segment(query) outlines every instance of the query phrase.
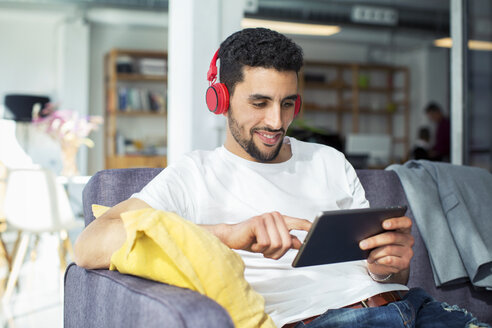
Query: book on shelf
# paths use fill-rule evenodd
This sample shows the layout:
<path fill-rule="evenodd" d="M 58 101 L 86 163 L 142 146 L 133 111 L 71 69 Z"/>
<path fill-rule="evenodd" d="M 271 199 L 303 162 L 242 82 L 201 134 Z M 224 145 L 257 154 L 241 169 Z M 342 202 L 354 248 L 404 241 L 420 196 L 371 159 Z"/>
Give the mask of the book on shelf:
<path fill-rule="evenodd" d="M 145 112 L 166 113 L 166 105 L 165 96 L 161 93 L 145 89 L 126 87 L 122 86 L 118 88 L 118 110 L 122 112 Z"/>
<path fill-rule="evenodd" d="M 151 58 L 144 58 L 139 60 L 139 69 L 140 73 L 144 75 L 161 76 L 166 76 L 167 66 L 167 62 L 165 59 Z"/>
<path fill-rule="evenodd" d="M 164 98 L 161 94 L 154 92 L 149 92 L 149 99 L 150 107 L 151 111 L 160 113 L 164 113 L 165 111 L 165 102 Z"/>
<path fill-rule="evenodd" d="M 139 89 L 134 88 L 130 88 L 129 91 L 129 104 L 130 110 L 135 111 L 142 111 L 143 109 L 140 98 L 140 93 Z"/>
<path fill-rule="evenodd" d="M 123 87 L 119 87 L 118 90 L 118 110 L 123 111 L 127 110 L 128 105 L 127 104 L 127 92 L 128 94 L 127 88 Z"/>
<path fill-rule="evenodd" d="M 141 108 L 145 109 L 149 109 L 150 107 L 149 96 L 148 98 L 149 91 L 148 91 L 144 89 L 140 89 L 139 91 L 139 95 L 140 99 Z"/>

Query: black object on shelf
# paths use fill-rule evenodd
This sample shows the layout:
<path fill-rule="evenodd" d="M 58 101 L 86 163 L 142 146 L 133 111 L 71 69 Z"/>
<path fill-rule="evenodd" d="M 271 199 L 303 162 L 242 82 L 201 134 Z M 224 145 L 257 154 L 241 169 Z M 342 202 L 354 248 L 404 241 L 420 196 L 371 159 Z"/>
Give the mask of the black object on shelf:
<path fill-rule="evenodd" d="M 130 74 L 135 73 L 134 64 L 134 63 L 133 59 L 129 56 L 118 56 L 116 60 L 116 69 L 117 73 L 123 73 Z"/>
<path fill-rule="evenodd" d="M 133 66 L 129 63 L 117 63 L 116 68 L 118 73 L 134 73 Z"/>
<path fill-rule="evenodd" d="M 305 72 L 304 75 L 304 80 L 307 82 L 325 82 L 325 75 L 321 73 L 307 72 Z"/>
<path fill-rule="evenodd" d="M 341 138 L 338 134 L 328 133 L 322 133 L 308 129 L 304 128 L 294 127 L 290 127 L 287 134 L 301 141 L 313 142 L 330 146 L 344 153 L 344 146 L 343 142 Z"/>
<path fill-rule="evenodd" d="M 32 114 L 33 108 L 36 104 L 40 104 L 40 109 L 44 108 L 46 104 L 50 101 L 50 98 L 42 96 L 27 95 L 17 94 L 9 94 L 5 96 L 5 106 L 7 110 L 4 114 L 4 118 L 11 119 L 16 121 L 25 122 L 30 122 L 32 119 Z M 43 116 L 41 112 L 39 116 Z"/>

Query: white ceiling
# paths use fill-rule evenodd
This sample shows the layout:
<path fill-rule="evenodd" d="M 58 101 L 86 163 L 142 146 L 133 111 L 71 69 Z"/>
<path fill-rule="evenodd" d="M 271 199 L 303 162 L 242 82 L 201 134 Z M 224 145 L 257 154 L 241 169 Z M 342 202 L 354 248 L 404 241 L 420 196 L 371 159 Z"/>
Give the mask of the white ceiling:
<path fill-rule="evenodd" d="M 414 47 L 426 44 L 437 38 L 449 35 L 449 6 L 450 0 L 245 0 L 257 10 L 249 11 L 245 14 L 252 17 L 329 24 L 335 24 L 342 27 L 342 32 L 329 38 L 338 41 L 397 47 Z M 131 16 L 131 21 L 138 25 L 139 20 L 150 26 L 149 22 L 155 22 L 156 27 L 166 27 L 168 0 L 0 0 L 0 7 L 11 6 L 27 8 L 70 8 L 85 12 L 85 17 L 94 22 L 105 23 L 106 11 L 115 9 L 127 18 Z M 364 6 L 372 8 L 387 8 L 395 10 L 398 15 L 398 23 L 394 26 L 355 23 L 351 19 L 351 11 L 356 6 Z M 482 35 L 492 34 L 492 25 L 490 17 L 492 1 L 485 0 L 481 1 L 489 4 L 489 8 L 471 8 L 483 16 L 473 21 L 473 28 Z M 146 12 L 153 16 L 147 18 Z M 134 14 L 137 8 L 138 15 Z M 479 0 L 471 3 L 479 3 Z"/>

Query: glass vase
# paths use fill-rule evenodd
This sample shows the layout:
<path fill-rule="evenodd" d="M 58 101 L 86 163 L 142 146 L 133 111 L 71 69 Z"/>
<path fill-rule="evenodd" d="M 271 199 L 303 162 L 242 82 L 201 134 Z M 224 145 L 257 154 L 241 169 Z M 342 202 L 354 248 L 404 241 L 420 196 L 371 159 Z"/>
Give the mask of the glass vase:
<path fill-rule="evenodd" d="M 62 170 L 61 175 L 69 177 L 79 175 L 80 173 L 77 166 L 77 155 L 80 145 L 73 143 L 68 142 L 68 143 L 61 143 L 62 161 L 63 166 Z"/>

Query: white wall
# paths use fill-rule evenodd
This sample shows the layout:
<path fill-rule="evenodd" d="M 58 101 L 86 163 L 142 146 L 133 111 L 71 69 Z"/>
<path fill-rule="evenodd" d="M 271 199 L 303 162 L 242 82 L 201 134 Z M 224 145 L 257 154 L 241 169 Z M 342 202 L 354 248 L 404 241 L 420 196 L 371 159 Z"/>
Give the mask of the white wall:
<path fill-rule="evenodd" d="M 61 23 L 57 26 L 58 38 L 57 51 L 57 92 L 60 103 L 60 108 L 71 110 L 79 113 L 80 117 L 84 117 L 88 115 L 89 89 L 89 33 L 90 28 L 86 21 L 79 17 L 74 19 L 68 19 Z M 77 163 L 80 174 L 87 175 L 87 160 L 88 149 L 85 145 L 79 148 Z"/>
<path fill-rule="evenodd" d="M 449 58 L 447 49 L 432 47 L 423 47 L 398 54 L 397 58 L 401 65 L 409 66 L 410 70 L 411 87 L 410 102 L 410 145 L 413 145 L 417 137 L 418 128 L 425 126 L 434 131 L 435 127 L 426 115 L 424 110 L 426 105 L 431 101 L 439 103 L 447 114 L 449 110 Z"/>
<path fill-rule="evenodd" d="M 337 42 L 332 41 L 328 38 L 318 39 L 320 38 L 309 38 L 298 36 L 291 36 L 292 40 L 303 48 L 305 60 L 333 61 L 348 62 L 365 62 L 367 59 L 367 45 L 360 43 Z"/>
<path fill-rule="evenodd" d="M 60 32 L 68 18 L 78 17 L 74 10 L 66 8 L 62 10 L 40 10 L 10 9 L 0 8 L 0 44 L 10 45 L 2 48 L 0 58 L 0 98 L 8 92 L 26 92 L 38 94 L 47 94 L 55 100 L 60 99 L 60 67 L 59 62 Z M 163 26 L 138 26 L 121 20 L 103 24 L 97 22 L 89 16 L 89 25 L 84 29 L 91 32 L 88 36 L 89 62 L 89 89 L 88 112 L 93 115 L 104 115 L 104 78 L 103 65 L 104 55 L 113 47 L 136 49 L 167 50 L 168 39 L 167 22 L 163 22 Z M 390 63 L 409 66 L 411 73 L 411 124 L 410 131 L 412 143 L 419 125 L 430 125 L 423 111 L 423 106 L 431 100 L 438 101 L 446 108 L 448 107 L 448 74 L 449 60 L 445 50 L 425 46 L 395 51 L 380 51 L 380 58 L 386 58 Z M 347 42 L 301 37 L 292 37 L 303 49 L 307 60 L 319 60 L 364 62 L 375 59 L 373 48 L 359 42 Z M 91 135 L 97 146 L 88 153 L 88 173 L 92 174 L 104 167 L 103 132 L 101 130 Z M 122 125 L 130 125 L 136 135 L 144 135 L 150 130 L 165 129 L 165 124 L 139 120 L 136 126 L 133 122 L 123 122 Z M 42 151 L 40 155 L 46 157 L 44 161 L 56 166 L 59 159 L 55 145 L 48 151 Z M 207 70 L 211 55 L 207 54 L 204 59 L 205 67 L 195 72 L 196 80 L 206 83 L 203 73 Z M 158 22 L 162 19 L 145 12 L 140 14 L 139 21 L 151 20 Z M 212 135 L 205 147 L 210 148 L 210 143 L 219 144 L 221 139 L 217 137 L 217 131 L 207 131 Z M 43 140 L 39 149 L 44 149 L 52 140 Z M 214 27 L 214 29 L 222 38 L 229 34 Z M 198 146 L 204 139 L 195 137 Z M 197 98 L 203 99 L 203 93 L 198 93 Z M 205 104 L 197 110 L 205 110 Z M 34 137 L 35 141 L 40 142 L 40 138 Z M 221 23 L 231 25 L 231 21 Z M 214 49 L 218 44 L 209 47 Z"/>
<path fill-rule="evenodd" d="M 304 50 L 304 60 L 310 61 L 347 62 L 365 63 L 367 60 L 366 56 L 368 47 L 362 44 L 352 43 L 340 41 L 335 41 L 330 38 L 321 38 L 294 36 L 291 38 Z M 303 115 L 303 117 L 309 125 L 319 127 L 331 133 L 337 133 L 338 131 L 336 114 L 317 111 L 306 111 Z M 303 96 L 304 103 L 311 102 L 327 105 L 335 105 L 337 101 L 336 90 L 306 90 Z M 346 132 L 351 130 L 351 117 L 344 114 L 342 124 L 342 131 Z M 352 78 L 348 76 L 348 82 Z M 336 78 L 334 76 L 329 78 Z"/>
<path fill-rule="evenodd" d="M 104 56 L 113 48 L 167 51 L 167 29 L 160 27 L 129 26 L 122 22 L 119 24 L 92 24 L 91 28 L 90 43 L 90 111 L 91 115 L 100 115 L 104 116 Z M 162 134 L 166 128 L 164 120 L 147 119 L 143 118 L 138 120 L 126 120 L 124 118 L 118 123 L 126 131 L 133 131 L 134 135 L 130 136 L 136 138 L 145 138 L 147 134 Z M 104 134 L 102 129 L 93 133 L 93 139 L 96 144 L 89 157 L 89 173 L 92 174 L 104 168 Z"/>
<path fill-rule="evenodd" d="M 303 48 L 306 60 L 315 60 L 341 62 L 350 62 L 367 63 L 379 59 L 378 63 L 405 66 L 410 69 L 410 149 L 415 142 L 418 128 L 422 126 L 427 126 L 433 129 L 432 124 L 425 115 L 424 110 L 425 105 L 431 101 L 439 102 L 446 111 L 449 105 L 449 58 L 447 53 L 449 50 L 426 45 L 418 47 L 404 48 L 405 49 L 379 46 L 371 47 L 366 44 L 338 41 L 332 41 L 328 39 L 321 40 L 312 38 L 294 36 L 291 38 Z M 334 129 L 335 123 L 335 115 L 315 113 L 314 117 L 319 121 L 326 122 L 326 126 Z M 395 119 L 394 131 L 403 131 L 403 122 L 401 118 Z M 404 158 L 403 147 L 396 147 L 395 152 L 398 157 Z M 386 131 L 386 120 L 381 120 L 378 127 L 382 132 Z M 372 121 L 365 124 L 371 124 L 371 131 L 378 130 L 376 122 Z"/>
<path fill-rule="evenodd" d="M 56 95 L 56 76 L 57 66 L 56 62 L 57 38 L 57 27 L 64 16 L 64 13 L 44 11 L 42 13 L 0 8 L 0 43 L 2 47 L 0 54 L 0 95 L 2 99 L 7 92 L 27 92 L 52 96 Z"/>
<path fill-rule="evenodd" d="M 0 96 L 1 102 L 0 117 L 3 117 L 3 100 L 5 95 L 9 93 L 24 93 L 49 96 L 53 100 L 58 100 L 57 87 L 57 64 L 58 30 L 67 13 L 59 11 L 51 11 L 27 10 L 0 8 L 0 43 L 2 47 L 0 54 Z M 61 169 L 61 161 L 58 145 L 51 139 L 28 124 L 18 124 L 16 131 L 18 142 L 26 150 L 36 163 L 51 168 L 56 171 Z"/>
<path fill-rule="evenodd" d="M 59 109 L 68 109 L 78 112 L 82 115 L 87 115 L 88 91 L 88 35 L 89 28 L 80 17 L 79 13 L 71 5 L 58 8 L 43 9 L 37 8 L 0 8 L 0 44 L 5 45 L 0 53 L 0 77 L 0 96 L 3 100 L 5 94 L 12 93 L 35 94 L 50 96 L 51 101 L 59 104 Z M 20 143 L 32 158 L 34 163 L 47 167 L 58 173 L 61 169 L 61 155 L 58 143 L 52 139 L 37 127 L 27 123 L 18 124 L 16 133 Z M 82 146 L 79 156 L 79 168 L 82 174 L 86 174 L 87 150 Z"/>
<path fill-rule="evenodd" d="M 169 122 L 168 162 L 172 163 L 185 153 L 197 149 L 212 150 L 221 144 L 224 133 L 225 120 L 223 116 L 214 115 L 208 111 L 205 101 L 205 93 L 209 84 L 206 78 L 211 59 L 225 37 L 240 29 L 240 22 L 243 16 L 244 1 L 200 0 L 171 0 L 170 5 L 169 45 L 170 49 L 169 64 L 169 100 L 168 104 Z"/>
<path fill-rule="evenodd" d="M 89 23 L 80 19 L 84 10 L 77 10 L 72 5 L 33 8 L 19 7 L 0 8 L 0 44 L 5 45 L 0 52 L 0 116 L 3 116 L 3 99 L 6 93 L 22 93 L 47 95 L 55 102 L 59 102 L 61 108 L 79 111 L 81 114 L 104 115 L 104 103 L 103 66 L 104 54 L 114 47 L 138 49 L 167 50 L 167 40 L 166 21 L 162 19 L 162 15 L 151 12 L 104 10 L 88 11 Z M 59 172 L 61 168 L 61 158 L 58 144 L 43 133 L 33 128 L 25 128 L 24 124 L 16 129 L 17 138 L 35 162 Z M 96 144 L 95 148 L 81 151 L 79 155 L 81 172 L 92 174 L 104 167 L 103 140 L 102 130 L 90 135 Z M 132 125 L 133 131 L 149 131 L 148 122 L 142 121 L 140 125 Z M 161 27 L 129 26 L 128 22 L 160 25 Z M 96 20 L 109 22 L 113 25 L 95 23 Z M 155 129 L 162 129 L 166 122 L 162 122 Z"/>

